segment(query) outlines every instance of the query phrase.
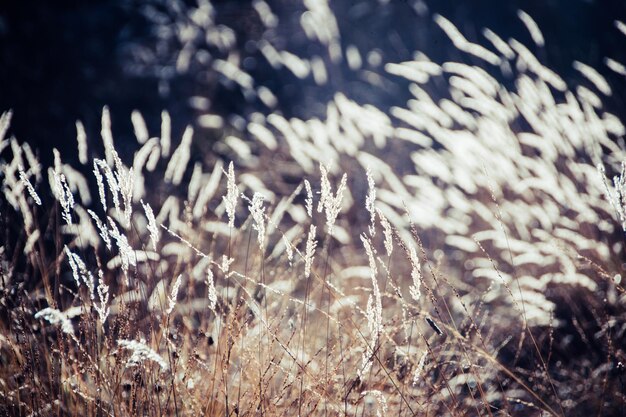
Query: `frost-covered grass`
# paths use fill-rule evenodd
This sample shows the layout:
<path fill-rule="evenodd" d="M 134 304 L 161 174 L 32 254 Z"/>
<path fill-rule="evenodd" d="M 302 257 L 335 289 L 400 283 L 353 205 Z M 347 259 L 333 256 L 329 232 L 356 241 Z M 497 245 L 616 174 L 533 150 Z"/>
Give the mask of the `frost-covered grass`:
<path fill-rule="evenodd" d="M 410 61 L 381 63 L 384 77 L 366 69 L 361 50 L 341 47 L 339 28 L 326 2 L 308 2 L 300 24 L 309 41 L 324 46 L 324 56 L 300 57 L 266 43 L 266 60 L 323 86 L 331 67 L 344 59 L 376 89 L 391 81 L 407 87 L 413 98 L 387 112 L 337 92 L 321 118 L 287 119 L 277 111 L 227 120 L 216 114 L 199 115 L 198 125 L 230 133 L 202 158 L 195 158 L 197 132 L 189 126 L 180 138 L 172 137 L 169 114 L 163 112 L 160 132 L 149 132 L 139 111 L 131 115 L 138 147 L 131 160 L 117 154 L 108 109 L 102 110 L 102 141 L 87 137 L 83 125 L 77 122 L 77 166 L 70 166 L 55 149 L 53 167 L 42 167 L 28 143 L 9 136 L 11 112 L 0 117 L 3 237 L 1 251 L 0 410 L 11 415 L 556 415 L 618 415 L 624 411 L 625 297 L 621 282 L 624 254 L 624 159 L 624 127 L 618 118 L 602 109 L 602 99 L 614 91 L 594 68 L 575 62 L 582 84 L 570 86 L 531 52 L 545 41 L 530 15 L 519 13 L 535 45 L 502 39 L 487 29 L 482 44 L 467 40 L 452 22 L 439 15 L 433 19 L 468 62 L 434 62 L 418 51 Z M 196 34 L 221 53 L 234 48 L 228 28 L 213 24 L 211 4 L 201 1 L 199 8 L 187 10 L 188 26 L 170 34 L 189 41 L 176 60 L 181 72 L 194 56 Z M 243 92 L 273 106 L 275 95 L 252 78 L 232 56 L 203 62 Z M 280 24 L 265 2 L 254 2 L 268 28 Z M 626 73 L 617 61 L 606 60 L 610 70 Z M 509 77 L 508 89 L 498 80 Z"/>

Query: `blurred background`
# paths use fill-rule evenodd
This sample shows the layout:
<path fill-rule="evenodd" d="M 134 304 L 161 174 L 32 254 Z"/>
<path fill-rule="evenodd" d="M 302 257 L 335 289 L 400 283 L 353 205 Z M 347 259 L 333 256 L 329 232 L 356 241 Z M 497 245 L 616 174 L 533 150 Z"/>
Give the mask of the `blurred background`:
<path fill-rule="evenodd" d="M 204 112 L 221 115 L 232 125 L 255 112 L 280 112 L 286 116 L 309 117 L 324 111 L 324 103 L 339 90 L 360 103 L 370 103 L 384 110 L 408 97 L 402 84 L 374 89 L 344 63 L 329 67 L 328 83 L 320 87 L 310 79 L 298 79 L 290 72 L 273 69 L 259 50 L 259 41 L 264 40 L 301 57 L 315 54 L 320 47 L 307 40 L 300 25 L 300 18 L 305 9 L 300 2 L 289 0 L 267 1 L 279 23 L 269 28 L 263 24 L 257 5 L 247 1 L 213 1 L 212 6 L 214 23 L 232 37 L 232 44 L 216 49 L 202 43 L 202 34 L 190 33 L 191 42 L 181 42 L 180 26 L 192 19 L 192 11 L 203 1 L 63 0 L 5 0 L 0 3 L 0 111 L 14 109 L 11 132 L 20 140 L 39 146 L 42 160 L 49 159 L 51 147 L 75 147 L 75 120 L 83 120 L 90 141 L 99 140 L 101 110 L 104 105 L 110 106 L 116 145 L 123 150 L 126 143 L 130 151 L 135 143 L 129 115 L 134 108 L 141 111 L 151 132 L 158 132 L 161 110 L 167 109 L 172 117 L 174 138 L 179 137 L 186 124 L 196 124 L 198 115 Z M 372 60 L 381 59 L 383 63 L 409 59 L 415 50 L 421 50 L 436 62 L 460 56 L 431 17 L 438 12 L 452 21 L 468 39 L 488 45 L 481 33 L 482 27 L 488 27 L 505 39 L 513 37 L 528 45 L 540 59 L 570 83 L 581 77 L 572 68 L 572 61 L 578 60 L 599 70 L 612 83 L 614 94 L 603 105 L 626 122 L 625 103 L 626 80 L 607 69 L 602 60 L 606 56 L 626 63 L 626 39 L 614 27 L 614 19 L 626 20 L 626 2 L 622 0 L 551 0 L 503 1 L 479 0 L 465 1 L 439 0 L 426 3 L 419 0 L 330 1 L 341 35 L 342 48 L 353 44 L 365 58 L 373 50 Z M 271 90 L 279 104 L 269 107 L 217 75 L 209 64 L 214 58 L 234 58 L 254 79 Z M 546 48 L 536 48 L 516 13 L 521 8 L 534 18 L 546 39 Z M 183 66 L 177 60 L 184 46 L 193 57 Z M 206 131 L 202 136 L 207 140 L 220 140 L 220 131 Z M 383 75 L 382 66 L 371 65 L 370 71 Z"/>

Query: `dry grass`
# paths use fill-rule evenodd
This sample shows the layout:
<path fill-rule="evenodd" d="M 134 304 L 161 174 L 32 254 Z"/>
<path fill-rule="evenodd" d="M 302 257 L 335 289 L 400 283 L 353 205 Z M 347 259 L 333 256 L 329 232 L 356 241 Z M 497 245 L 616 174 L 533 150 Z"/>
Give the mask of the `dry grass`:
<path fill-rule="evenodd" d="M 372 89 L 405 79 L 414 98 L 385 112 L 337 93 L 321 119 L 286 119 L 278 112 L 254 115 L 233 127 L 216 115 L 201 115 L 198 124 L 231 133 L 200 158 L 192 127 L 172 141 L 169 116 L 164 112 L 161 133 L 148 132 L 139 112 L 132 115 L 138 146 L 133 158 L 125 161 L 116 153 L 107 109 L 102 117 L 102 147 L 78 125 L 80 167 L 66 165 L 56 151 L 54 167 L 41 167 L 29 145 L 6 137 L 12 114 L 5 112 L 0 120 L 3 189 L 1 258 L 0 411 L 8 415 L 379 415 L 524 416 L 621 415 L 624 411 L 624 326 L 626 297 L 621 282 L 624 254 L 624 177 L 603 183 L 598 164 L 612 175 L 625 158 L 621 121 L 601 108 L 601 97 L 612 92 L 599 73 L 578 63 L 576 67 L 586 77 L 580 86 L 569 86 L 518 41 L 504 42 L 489 31 L 484 46 L 467 40 L 447 19 L 436 15 L 435 21 L 472 65 L 453 62 L 435 63 L 417 52 L 413 61 L 385 64 L 382 77 L 369 71 Z M 331 65 L 340 46 L 331 9 L 311 7 L 309 18 L 327 23 L 326 39 L 302 22 L 309 39 L 325 47 L 325 62 L 274 50 L 288 71 L 323 85 L 319 65 Z M 211 66 L 244 92 L 271 101 L 271 96 L 235 63 L 216 59 Z M 224 31 L 198 12 L 194 31 Z M 520 13 L 535 42 L 544 40 L 530 16 Z M 351 70 L 367 77 L 351 49 Z M 502 76 L 513 77 L 510 91 L 497 81 Z M 276 25 L 261 2 L 266 25 Z M 181 65 L 191 51 L 182 49 Z M 227 42 L 226 34 L 211 41 Z"/>

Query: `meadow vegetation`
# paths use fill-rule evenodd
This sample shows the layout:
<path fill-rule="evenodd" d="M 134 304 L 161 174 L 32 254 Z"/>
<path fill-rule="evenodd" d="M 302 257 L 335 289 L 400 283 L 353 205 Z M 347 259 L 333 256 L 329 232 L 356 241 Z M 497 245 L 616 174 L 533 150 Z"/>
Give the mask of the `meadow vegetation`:
<path fill-rule="evenodd" d="M 336 66 L 344 64 L 373 89 L 402 86 L 412 98 L 385 111 L 337 91 L 318 118 L 287 117 L 275 110 L 277 96 L 247 73 L 235 55 L 236 32 L 214 22 L 212 5 L 206 0 L 186 9 L 146 11 L 167 28 L 167 16 L 178 17 L 179 27 L 163 33 L 163 42 L 177 42 L 176 71 L 203 64 L 242 95 L 258 100 L 270 110 L 224 119 L 198 97 L 198 127 L 225 132 L 222 140 L 210 145 L 198 140 L 198 128 L 188 127 L 176 138 L 168 112 L 163 111 L 160 131 L 149 131 L 139 110 L 131 115 L 137 146 L 132 158 L 117 153 L 108 108 L 102 109 L 101 138 L 88 138 L 81 123 L 77 122 L 77 149 L 71 157 L 54 150 L 52 166 L 43 166 L 25 138 L 10 137 L 10 110 L 0 117 L 0 151 L 2 175 L 0 271 L 0 412 L 7 415 L 161 416 L 166 415 L 529 416 L 624 415 L 626 300 L 623 284 L 626 219 L 625 129 L 619 117 L 603 109 L 603 98 L 617 93 L 596 69 L 576 61 L 581 82 L 571 86 L 534 55 L 544 42 L 540 29 L 524 11 L 518 15 L 530 34 L 526 41 L 505 40 L 486 28 L 480 40 L 468 40 L 445 16 L 433 16 L 457 57 L 438 63 L 417 50 L 407 62 L 383 62 L 379 53 L 343 45 L 333 12 L 325 1 L 307 1 L 299 25 L 318 55 L 298 56 L 266 41 L 260 48 L 271 66 L 324 87 Z M 281 22 L 265 1 L 253 2 L 264 28 L 276 28 Z M 626 67 L 608 56 L 607 68 L 626 77 Z M 626 25 L 617 21 L 613 29 L 626 33 Z"/>

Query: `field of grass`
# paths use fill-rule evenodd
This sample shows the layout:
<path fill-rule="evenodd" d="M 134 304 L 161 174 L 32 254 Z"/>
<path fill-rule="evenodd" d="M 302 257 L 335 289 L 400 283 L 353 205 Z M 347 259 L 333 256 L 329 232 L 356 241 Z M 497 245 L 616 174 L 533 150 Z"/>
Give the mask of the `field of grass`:
<path fill-rule="evenodd" d="M 343 64 L 373 91 L 401 90 L 409 99 L 384 110 L 336 90 L 320 117 L 288 117 L 276 109 L 276 94 L 248 74 L 233 50 L 235 32 L 215 23 L 210 3 L 201 1 L 185 12 L 185 25 L 163 36 L 177 37 L 176 71 L 202 64 L 239 94 L 263 104 L 266 110 L 228 118 L 216 113 L 199 97 L 192 98 L 201 113 L 196 124 L 177 134 L 165 110 L 159 131 L 149 131 L 139 110 L 132 113 L 135 155 L 118 154 L 108 107 L 102 111 L 101 138 L 87 137 L 82 123 L 77 121 L 77 147 L 71 156 L 54 150 L 52 166 L 43 166 L 27 138 L 11 137 L 11 110 L 0 117 L 0 233 L 0 414 L 14 416 L 276 416 L 280 415 L 371 416 L 617 416 L 626 414 L 626 296 L 621 278 L 626 266 L 626 150 L 622 120 L 602 107 L 604 98 L 619 94 L 596 69 L 577 61 L 573 65 L 581 79 L 572 86 L 535 56 L 545 40 L 529 15 L 518 13 L 529 39 L 505 40 L 486 28 L 478 40 L 468 40 L 445 16 L 433 15 L 455 56 L 439 62 L 416 50 L 411 60 L 387 63 L 379 53 L 343 45 L 333 12 L 325 1 L 306 1 L 299 34 L 314 46 L 310 56 L 298 56 L 266 40 L 260 48 L 270 65 L 306 83 L 327 89 L 336 68 Z M 266 30 L 280 28 L 279 20 L 264 1 L 254 2 Z M 626 77 L 626 67 L 607 56 L 606 69 Z M 222 139 L 208 144 L 199 128 L 222 132 Z M 626 34 L 626 24 L 616 21 L 611 29 Z"/>

